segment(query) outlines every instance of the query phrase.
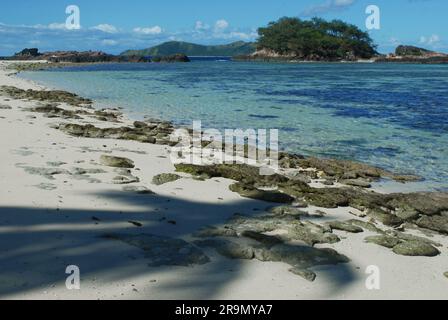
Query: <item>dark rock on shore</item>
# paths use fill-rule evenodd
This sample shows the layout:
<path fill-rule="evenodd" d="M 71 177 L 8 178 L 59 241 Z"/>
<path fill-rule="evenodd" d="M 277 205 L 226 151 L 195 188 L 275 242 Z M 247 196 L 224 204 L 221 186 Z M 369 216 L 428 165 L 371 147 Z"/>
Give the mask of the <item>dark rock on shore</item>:
<path fill-rule="evenodd" d="M 122 190 L 125 192 L 136 193 L 136 194 L 145 195 L 154 195 L 155 193 L 149 189 L 143 186 L 124 186 Z"/>
<path fill-rule="evenodd" d="M 50 102 L 62 103 L 66 103 L 72 106 L 78 107 L 85 106 L 91 106 L 92 102 L 91 100 L 80 97 L 75 94 L 64 91 L 56 90 L 51 91 L 35 90 L 25 90 L 10 86 L 0 86 L 0 93 L 15 99 L 24 99 L 41 101 Z"/>
<path fill-rule="evenodd" d="M 399 226 L 404 223 L 404 221 L 395 215 L 389 212 L 383 210 L 379 208 L 374 208 L 376 209 L 369 209 L 367 213 L 369 217 L 373 218 L 378 221 L 382 223 L 383 225 L 393 227 Z"/>
<path fill-rule="evenodd" d="M 294 267 L 288 270 L 290 272 L 301 277 L 310 282 L 314 282 L 317 276 L 315 273 L 309 270 L 301 268 L 302 267 Z"/>
<path fill-rule="evenodd" d="M 51 104 L 47 104 L 45 105 L 32 108 L 25 110 L 27 111 L 46 114 L 45 115 L 46 117 L 51 118 L 57 118 L 55 117 L 66 119 L 81 119 L 80 114 L 89 114 L 87 113 L 89 112 L 77 110 L 79 111 L 71 110 L 66 110 Z"/>
<path fill-rule="evenodd" d="M 158 175 L 153 177 L 152 182 L 155 185 L 159 186 L 167 183 L 174 182 L 182 178 L 178 175 L 176 174 L 160 174 Z"/>
<path fill-rule="evenodd" d="M 211 260 L 204 254 L 202 250 L 183 240 L 172 238 L 146 234 L 137 235 L 117 234 L 108 234 L 103 236 L 104 239 L 120 241 L 132 246 L 139 248 L 145 252 L 145 258 L 149 260 L 149 267 L 170 266 L 185 266 L 202 265 L 207 263 Z"/>
<path fill-rule="evenodd" d="M 269 191 L 258 189 L 248 184 L 237 183 L 230 186 L 230 190 L 239 194 L 244 197 L 256 200 L 260 200 L 268 202 L 279 203 L 292 203 L 294 200 L 294 198 L 284 193 L 277 191 Z"/>
<path fill-rule="evenodd" d="M 92 138 L 101 138 L 138 141 L 143 143 L 172 145 L 177 144 L 170 141 L 170 133 L 174 130 L 172 126 L 162 122 L 158 123 L 153 123 L 149 124 L 144 127 L 140 127 L 133 128 L 129 127 L 109 128 L 99 128 L 89 124 L 88 125 L 70 124 L 63 124 L 59 125 L 58 129 L 73 136 Z"/>
<path fill-rule="evenodd" d="M 424 216 L 422 217 L 416 221 L 416 224 L 420 227 L 428 229 L 439 232 L 444 234 L 448 234 L 448 217 L 444 216 Z"/>
<path fill-rule="evenodd" d="M 371 186 L 370 182 L 360 179 L 350 179 L 348 180 L 344 180 L 338 181 L 341 183 L 346 185 L 358 187 L 365 188 L 370 188 Z"/>
<path fill-rule="evenodd" d="M 291 216 L 300 219 L 300 217 L 306 217 L 310 216 L 308 212 L 303 211 L 299 208 L 294 206 L 279 206 L 281 207 L 277 207 L 269 208 L 267 211 L 272 214 L 280 216 Z"/>
<path fill-rule="evenodd" d="M 273 236 L 265 235 L 259 232 L 249 231 L 247 230 L 242 232 L 241 236 L 244 237 L 252 239 L 264 245 L 269 248 L 276 245 L 283 243 L 283 242 L 280 238 Z"/>
<path fill-rule="evenodd" d="M 292 203 L 296 201 L 304 201 L 310 205 L 326 208 L 352 207 L 360 210 L 373 219 L 387 226 L 397 227 L 406 222 L 415 223 L 421 227 L 448 234 L 448 219 L 441 214 L 448 211 L 448 193 L 381 194 L 373 192 L 366 192 L 362 189 L 350 188 L 314 188 L 302 181 L 291 180 L 285 176 L 277 174 L 270 176 L 260 175 L 259 168 L 242 165 L 226 165 L 198 166 L 186 164 L 177 164 L 175 170 L 196 176 L 215 177 L 221 177 L 238 181 L 230 186 L 230 190 L 248 198 L 277 203 Z M 382 170 L 347 162 L 348 169 L 352 172 L 369 177 L 381 176 Z M 339 165 L 327 167 L 320 166 L 328 172 L 335 168 L 339 168 L 339 171 L 333 171 L 334 175 L 343 175 L 344 171 Z M 359 229 L 340 224 L 336 226 L 347 230 L 360 231 Z M 371 224 L 370 229 L 376 228 Z M 319 161 L 312 163 L 322 164 Z M 358 223 L 357 227 L 363 227 Z M 306 161 L 308 159 L 297 159 Z"/>
<path fill-rule="evenodd" d="M 378 236 L 374 236 L 368 237 L 364 240 L 368 243 L 371 243 L 379 245 L 387 248 L 392 249 L 396 246 L 401 242 L 400 240 L 394 237 L 385 235 L 382 235 Z"/>
<path fill-rule="evenodd" d="M 256 259 L 263 262 L 282 262 L 291 265 L 291 272 L 309 281 L 314 281 L 317 275 L 308 269 L 315 266 L 326 265 L 334 265 L 342 263 L 348 263 L 349 259 L 342 255 L 331 249 L 319 249 L 306 246 L 279 244 L 266 246 L 262 244 L 258 245 L 253 245 L 225 240 L 218 239 L 198 240 L 194 243 L 201 247 L 209 247 L 213 248 L 220 254 L 231 259 L 242 259 L 249 260 Z"/>
<path fill-rule="evenodd" d="M 140 179 L 132 174 L 131 170 L 127 168 L 123 168 L 119 167 L 115 171 L 118 175 L 112 179 L 112 184 L 124 185 L 141 182 L 140 181 Z M 131 160 L 130 160 L 120 165 L 123 165 L 130 166 L 134 164 L 132 164 Z"/>
<path fill-rule="evenodd" d="M 220 164 L 212 166 L 202 166 L 187 164 L 178 164 L 175 166 L 177 171 L 197 176 L 206 177 L 210 179 L 212 178 L 221 177 L 241 182 L 247 184 L 251 184 L 260 187 L 269 187 L 278 185 L 280 183 L 285 183 L 289 180 L 287 177 L 276 174 L 267 176 L 260 175 L 260 170 L 259 168 L 247 165 L 231 164 Z M 302 182 L 296 182 L 304 186 L 307 185 Z"/>
<path fill-rule="evenodd" d="M 420 256 L 433 257 L 438 256 L 441 252 L 435 248 L 431 245 L 423 242 L 415 241 L 406 241 L 408 242 L 403 242 L 399 244 L 393 248 L 394 253 L 399 255 L 410 256 Z"/>
<path fill-rule="evenodd" d="M 384 231 L 379 228 L 372 223 L 354 219 L 352 219 L 345 222 L 348 223 L 352 225 L 357 226 L 366 230 L 376 233 L 380 234 L 384 234 Z"/>
<path fill-rule="evenodd" d="M 388 231 L 380 235 L 367 237 L 364 242 L 371 243 L 391 249 L 396 254 L 406 256 L 414 256 L 433 257 L 439 255 L 440 251 L 435 247 L 439 247 L 442 245 L 428 239 L 400 232 L 394 231 Z"/>
<path fill-rule="evenodd" d="M 120 157 L 109 156 L 107 155 L 102 155 L 100 158 L 100 163 L 105 166 L 113 167 L 118 168 L 134 168 L 135 166 L 133 161 L 129 159 Z"/>
<path fill-rule="evenodd" d="M 332 230 L 336 230 L 345 231 L 351 233 L 360 233 L 364 232 L 363 228 L 354 225 L 349 223 L 338 221 L 331 221 L 333 222 L 329 222 L 328 225 Z"/>
<path fill-rule="evenodd" d="M 410 175 L 398 175 L 376 167 L 357 162 L 345 160 L 312 158 L 306 158 L 298 155 L 294 155 L 285 153 L 280 153 L 280 165 L 284 168 L 303 168 L 301 169 L 313 168 L 323 172 L 328 177 L 338 180 L 353 182 L 356 180 L 359 184 L 363 181 L 362 186 L 367 188 L 367 182 L 378 180 L 383 177 L 386 177 L 401 182 L 421 181 L 421 177 Z M 365 180 L 360 180 L 360 178 Z"/>

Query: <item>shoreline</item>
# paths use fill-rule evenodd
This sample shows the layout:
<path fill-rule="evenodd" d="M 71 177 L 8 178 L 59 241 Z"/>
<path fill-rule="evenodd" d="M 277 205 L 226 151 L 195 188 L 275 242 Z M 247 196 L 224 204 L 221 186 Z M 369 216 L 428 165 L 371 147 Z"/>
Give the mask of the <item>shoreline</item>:
<path fill-rule="evenodd" d="M 195 244 L 194 233 L 209 225 L 219 227 L 230 223 L 237 213 L 250 216 L 276 205 L 241 196 L 229 190 L 232 181 L 219 176 L 203 180 L 176 171 L 169 159 L 170 148 L 163 144 L 150 144 L 129 140 L 116 140 L 70 135 L 54 128 L 62 122 L 95 126 L 99 128 L 131 126 L 132 122 L 124 115 L 110 116 L 119 122 L 102 121 L 92 116 L 92 109 L 55 102 L 68 118 L 60 120 L 60 115 L 31 112 L 26 108 L 37 108 L 49 102 L 0 96 L 0 104 L 11 107 L 0 110 L 2 135 L 8 137 L 3 148 L 0 176 L 8 185 L 0 200 L 0 233 L 5 239 L 0 246 L 6 257 L 0 259 L 0 266 L 5 271 L 0 280 L 0 297 L 8 299 L 208 299 L 373 299 L 404 298 L 443 299 L 448 281 L 443 275 L 448 264 L 446 253 L 448 239 L 443 234 L 428 232 L 430 240 L 442 243 L 441 254 L 434 258 L 397 256 L 386 248 L 362 242 L 365 237 L 377 234 L 365 229 L 363 233 L 352 233 L 335 228 L 330 234 L 340 236 L 341 242 L 316 244 L 315 249 L 330 248 L 350 258 L 351 262 L 310 267 L 318 276 L 312 284 L 304 279 L 304 270 L 299 269 L 300 277 L 289 271 L 288 261 L 233 260 L 224 257 L 208 247 L 199 247 L 202 251 L 190 267 L 156 265 L 150 251 L 142 250 L 142 242 L 155 240 L 138 237 L 143 234 L 182 239 L 190 244 Z M 323 208 L 310 205 L 299 210 L 309 213 L 302 221 L 308 228 L 313 223 L 325 223 L 332 220 L 343 221 L 355 218 L 351 210 L 361 216 L 360 212 L 351 207 Z M 42 90 L 46 88 L 3 71 L 5 62 L 0 62 L 0 84 L 27 89 Z M 70 264 L 79 265 L 83 276 L 81 291 L 66 290 L 64 267 Z M 379 265 L 383 271 L 382 291 L 374 291 L 365 289 L 365 269 L 371 265 Z M 100 162 L 103 154 L 131 159 L 135 166 L 131 171 L 105 166 Z M 170 183 L 155 186 L 151 181 L 152 177 L 166 173 L 182 177 Z M 115 184 L 117 175 L 134 182 L 127 184 Z M 427 237 L 421 230 L 405 229 L 412 234 Z M 369 217 L 356 217 L 367 223 Z M 394 230 L 377 223 L 378 228 Z M 318 211 L 325 211 L 325 216 L 319 217 Z M 173 256 L 180 261 L 186 257 Z M 104 114 L 95 116 L 107 117 L 107 109 Z M 205 264 L 204 255 L 211 261 Z"/>
<path fill-rule="evenodd" d="M 406 185 L 399 183 L 393 179 L 382 179 L 378 181 L 374 181 L 374 190 L 381 193 L 402 192 L 408 193 L 415 192 L 446 192 L 448 187 L 441 187 L 437 188 L 431 185 L 430 181 L 423 177 L 419 177 L 411 173 L 407 173 L 402 176 L 416 177 L 420 178 L 407 181 L 405 178 Z M 33 61 L 27 61 L 23 62 L 19 61 L 12 61 L 11 64 L 13 68 L 17 64 L 21 64 L 30 65 L 30 67 L 25 67 L 15 74 L 17 75 L 21 72 L 26 72 L 39 71 L 47 69 L 60 68 L 66 68 L 84 66 L 100 65 L 107 64 L 117 64 L 117 62 L 91 63 L 49 63 L 45 62 L 45 68 L 39 68 L 39 65 L 44 64 L 43 61 L 36 63 Z M 154 115 L 142 115 L 138 117 L 132 117 L 126 114 L 126 118 L 130 124 L 135 121 L 145 121 L 149 119 L 155 119 L 172 123 L 176 128 L 184 128 L 188 129 L 189 125 L 178 124 L 171 119 L 160 119 Z M 308 158 L 324 159 L 340 161 L 347 161 L 373 167 L 373 165 L 356 159 L 334 158 L 328 158 L 317 155 L 304 155 L 285 150 L 280 150 L 281 153 L 304 156 Z M 94 101 L 98 109 L 108 109 L 108 104 L 110 103 Z M 38 85 L 50 90 L 61 90 L 57 86 L 49 85 L 44 83 L 40 84 L 36 83 Z M 392 174 L 393 170 L 379 165 L 377 168 L 383 171 Z M 118 105 L 113 107 L 113 110 L 123 112 L 125 108 Z M 399 172 L 395 171 L 393 174 L 400 176 Z M 35 81 L 20 77 L 25 80 L 33 82 Z"/>

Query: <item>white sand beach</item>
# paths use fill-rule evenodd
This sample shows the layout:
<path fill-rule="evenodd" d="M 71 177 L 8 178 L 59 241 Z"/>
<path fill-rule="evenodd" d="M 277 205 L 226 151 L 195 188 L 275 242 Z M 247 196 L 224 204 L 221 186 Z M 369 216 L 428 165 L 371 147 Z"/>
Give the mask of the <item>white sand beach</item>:
<path fill-rule="evenodd" d="M 288 271 L 291 266 L 281 262 L 263 262 L 256 260 L 234 260 L 223 257 L 212 249 L 203 249 L 210 262 L 191 266 L 148 266 L 148 258 L 144 250 L 124 242 L 103 237 L 108 234 L 153 235 L 182 239 L 190 243 L 196 240 L 192 234 L 206 226 L 220 226 L 236 214 L 252 214 L 263 211 L 272 204 L 240 197 L 228 189 L 232 181 L 220 178 L 199 181 L 186 174 L 180 174 L 182 179 L 158 186 L 151 183 L 155 175 L 176 172 L 170 160 L 170 147 L 124 140 L 96 139 L 74 137 L 52 127 L 62 122 L 90 124 L 100 127 L 131 125 L 133 121 L 121 117 L 121 123 L 106 123 L 85 114 L 78 120 L 53 118 L 26 109 L 40 105 L 37 101 L 0 96 L 0 182 L 0 299 L 7 299 L 301 299 L 448 299 L 448 279 L 443 274 L 448 271 L 448 237 L 438 234 L 424 234 L 416 229 L 406 231 L 441 244 L 441 254 L 435 257 L 409 257 L 397 255 L 387 248 L 364 242 L 364 238 L 375 234 L 367 230 L 356 234 L 334 230 L 343 241 L 332 244 L 317 244 L 316 248 L 331 248 L 351 259 L 348 263 L 311 268 L 318 276 L 313 283 Z M 136 165 L 130 172 L 141 181 L 126 187 L 145 187 L 154 193 L 138 193 L 113 182 L 116 170 L 100 164 L 101 155 L 130 158 Z M 5 69 L 10 62 L 0 62 L 0 86 L 12 86 L 23 89 L 45 90 L 42 86 L 16 77 L 13 71 Z M 324 209 L 311 206 L 302 210 L 314 214 L 318 209 L 327 213 L 320 221 L 346 220 L 353 219 L 353 208 Z M 67 276 L 65 268 L 70 265 L 78 266 L 81 273 L 81 290 L 67 290 L 65 283 Z M 377 266 L 380 271 L 380 290 L 368 290 L 366 285 L 368 266 Z M 60 108 L 71 110 L 71 106 L 61 103 Z M 319 219 L 311 217 L 312 222 L 320 223 Z"/>

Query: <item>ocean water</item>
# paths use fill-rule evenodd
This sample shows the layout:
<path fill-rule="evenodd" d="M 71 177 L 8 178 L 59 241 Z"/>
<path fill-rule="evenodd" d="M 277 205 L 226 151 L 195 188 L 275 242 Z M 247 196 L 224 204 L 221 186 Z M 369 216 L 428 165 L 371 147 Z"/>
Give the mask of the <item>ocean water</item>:
<path fill-rule="evenodd" d="M 129 116 L 138 119 L 149 116 L 173 121 L 178 124 L 191 126 L 193 120 L 202 120 L 203 128 L 232 129 L 279 129 L 280 148 L 297 153 L 322 157 L 357 160 L 405 174 L 415 174 L 423 176 L 426 180 L 425 185 L 432 190 L 448 190 L 448 65 L 376 64 L 280 64 L 252 63 L 206 60 L 183 64 L 112 64 L 23 73 L 21 76 L 55 88 L 64 89 L 95 100 L 103 107 L 122 107 Z"/>

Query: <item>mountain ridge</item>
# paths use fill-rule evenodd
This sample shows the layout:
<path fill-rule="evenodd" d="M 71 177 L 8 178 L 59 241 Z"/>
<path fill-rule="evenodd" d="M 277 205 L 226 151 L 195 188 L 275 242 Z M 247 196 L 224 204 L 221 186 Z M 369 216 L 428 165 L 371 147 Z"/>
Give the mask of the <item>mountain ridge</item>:
<path fill-rule="evenodd" d="M 251 42 L 238 41 L 222 45 L 202 45 L 193 43 L 178 41 L 170 41 L 146 49 L 138 50 L 127 50 L 120 54 L 122 56 L 164 56 L 182 53 L 188 56 L 229 56 L 246 55 L 255 52 L 256 48 L 256 44 Z"/>

